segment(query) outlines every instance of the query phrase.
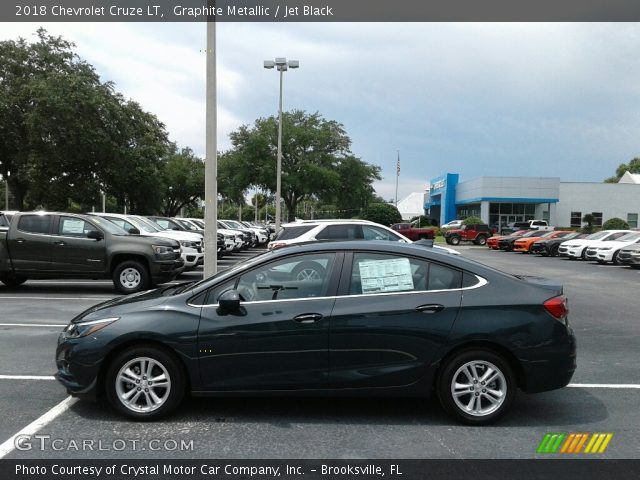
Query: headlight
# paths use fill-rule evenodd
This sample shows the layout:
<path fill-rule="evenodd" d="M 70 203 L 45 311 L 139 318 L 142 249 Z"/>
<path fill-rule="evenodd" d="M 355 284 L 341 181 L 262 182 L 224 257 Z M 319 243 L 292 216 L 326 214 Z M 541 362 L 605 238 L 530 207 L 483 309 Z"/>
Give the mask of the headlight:
<path fill-rule="evenodd" d="M 111 324 L 119 319 L 119 317 L 112 317 L 103 319 L 73 323 L 69 324 L 64 330 L 69 336 L 76 338 L 82 337 L 93 334 Z"/>
<path fill-rule="evenodd" d="M 595 250 L 602 251 L 607 251 L 611 250 L 611 247 L 605 247 L 603 248 L 599 248 Z"/>
<path fill-rule="evenodd" d="M 173 254 L 173 248 L 169 246 L 152 245 L 153 252 L 159 255 L 169 254 Z"/>
<path fill-rule="evenodd" d="M 184 240 L 179 242 L 182 246 L 190 248 L 194 248 L 195 246 L 194 242 L 190 241 L 184 241 Z"/>

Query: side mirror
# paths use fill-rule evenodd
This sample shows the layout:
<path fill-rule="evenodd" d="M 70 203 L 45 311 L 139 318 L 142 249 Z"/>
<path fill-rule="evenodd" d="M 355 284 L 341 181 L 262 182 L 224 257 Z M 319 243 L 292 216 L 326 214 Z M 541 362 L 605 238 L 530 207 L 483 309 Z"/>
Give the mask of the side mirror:
<path fill-rule="evenodd" d="M 238 291 L 231 289 L 233 290 L 228 290 L 222 293 L 219 298 L 218 301 L 219 306 L 218 311 L 220 314 L 233 313 L 237 313 L 240 309 L 240 297 Z"/>
<path fill-rule="evenodd" d="M 140 234 L 140 230 L 138 228 L 132 227 L 127 230 L 129 234 L 135 235 L 139 235 Z"/>
<path fill-rule="evenodd" d="M 104 238 L 104 234 L 100 231 L 96 230 L 91 230 L 86 233 L 86 237 L 90 239 L 95 239 L 93 240 L 99 241 L 103 239 Z"/>

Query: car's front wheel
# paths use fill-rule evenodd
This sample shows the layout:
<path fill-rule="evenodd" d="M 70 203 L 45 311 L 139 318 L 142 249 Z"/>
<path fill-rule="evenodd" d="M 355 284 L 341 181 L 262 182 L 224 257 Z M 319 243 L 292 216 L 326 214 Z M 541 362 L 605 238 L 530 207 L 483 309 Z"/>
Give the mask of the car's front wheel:
<path fill-rule="evenodd" d="M 515 377 L 511 367 L 502 357 L 489 350 L 478 349 L 464 350 L 457 354 L 444 365 L 439 376 L 437 393 L 443 408 L 451 415 L 460 421 L 472 425 L 484 425 L 494 422 L 508 411 L 514 399 L 517 387 Z"/>
<path fill-rule="evenodd" d="M 482 246 L 486 245 L 487 239 L 487 237 L 483 235 L 479 235 L 476 239 L 474 243 L 477 245 L 481 245 Z"/>
<path fill-rule="evenodd" d="M 460 241 L 460 237 L 454 235 L 450 237 L 449 236 L 448 242 L 449 244 L 454 245 L 459 245 Z"/>
<path fill-rule="evenodd" d="M 27 281 L 27 278 L 22 276 L 16 275 L 0 276 L 0 281 L 4 284 L 9 288 L 15 288 L 23 284 Z"/>
<path fill-rule="evenodd" d="M 119 354 L 110 364 L 106 377 L 106 391 L 108 400 L 117 411 L 131 418 L 138 420 L 153 420 L 168 414 L 178 406 L 184 395 L 185 385 L 182 370 L 173 356 L 159 348 L 151 346 L 138 346 L 126 350 Z"/>
<path fill-rule="evenodd" d="M 121 263 L 114 269 L 113 276 L 113 281 L 114 285 L 118 291 L 125 294 L 129 294 L 148 289 L 151 285 L 150 276 L 146 267 L 140 262 L 133 260 L 129 260 Z"/>

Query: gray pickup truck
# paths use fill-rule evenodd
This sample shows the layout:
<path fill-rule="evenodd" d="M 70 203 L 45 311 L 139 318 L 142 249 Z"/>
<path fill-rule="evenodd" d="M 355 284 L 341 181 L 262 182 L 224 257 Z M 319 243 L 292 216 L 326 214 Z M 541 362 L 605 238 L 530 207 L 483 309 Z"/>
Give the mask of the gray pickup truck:
<path fill-rule="evenodd" d="M 156 284 L 170 281 L 184 269 L 180 245 L 176 240 L 129 234 L 114 224 L 98 217 L 64 213 L 36 212 L 22 212 L 14 215 L 8 228 L 0 230 L 0 281 L 9 287 L 16 287 L 31 279 L 86 278 L 92 279 L 111 278 L 117 290 L 127 294 L 151 288 Z"/>

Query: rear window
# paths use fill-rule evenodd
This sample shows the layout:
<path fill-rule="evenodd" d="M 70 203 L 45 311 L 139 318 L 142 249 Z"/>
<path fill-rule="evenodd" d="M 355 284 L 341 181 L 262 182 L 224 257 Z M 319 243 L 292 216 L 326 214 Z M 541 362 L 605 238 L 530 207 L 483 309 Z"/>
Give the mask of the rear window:
<path fill-rule="evenodd" d="M 359 225 L 329 225 L 316 235 L 317 240 L 346 240 L 363 239 L 362 227 Z"/>
<path fill-rule="evenodd" d="M 48 234 L 50 231 L 51 219 L 51 215 L 25 215 L 20 217 L 18 225 L 18 229 L 24 232 L 30 233 L 41 234 Z"/>
<path fill-rule="evenodd" d="M 304 225 L 300 226 L 283 227 L 277 236 L 275 240 L 289 240 L 297 238 L 307 232 L 315 228 L 315 225 Z"/>

